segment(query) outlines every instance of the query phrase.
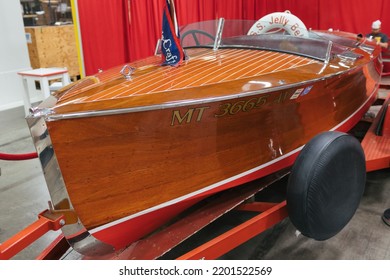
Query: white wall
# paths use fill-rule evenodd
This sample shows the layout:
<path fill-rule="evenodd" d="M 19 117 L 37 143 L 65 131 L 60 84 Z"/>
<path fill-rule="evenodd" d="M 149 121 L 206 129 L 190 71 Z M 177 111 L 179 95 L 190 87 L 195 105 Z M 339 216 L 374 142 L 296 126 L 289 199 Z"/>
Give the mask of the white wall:
<path fill-rule="evenodd" d="M 16 0 L 0 0 L 0 111 L 20 106 L 23 106 L 23 92 L 24 90 L 22 78 L 16 73 L 23 70 L 31 69 L 31 67 L 26 40 L 22 15 L 21 10 L 20 1 Z"/>

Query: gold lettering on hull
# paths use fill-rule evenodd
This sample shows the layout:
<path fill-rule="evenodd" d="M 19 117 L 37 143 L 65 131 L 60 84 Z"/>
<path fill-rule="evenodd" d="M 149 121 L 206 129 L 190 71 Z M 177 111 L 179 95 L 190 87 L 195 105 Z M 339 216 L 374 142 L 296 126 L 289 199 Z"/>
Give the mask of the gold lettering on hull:
<path fill-rule="evenodd" d="M 284 92 L 280 94 L 274 101 L 274 103 L 283 103 L 288 98 L 290 94 L 288 92 Z"/>
<path fill-rule="evenodd" d="M 182 117 L 180 110 L 174 110 L 172 114 L 171 126 L 174 126 L 175 124 L 190 123 L 192 122 L 194 117 L 196 122 L 200 122 L 206 109 L 208 109 L 211 107 L 200 107 L 198 108 L 190 108 Z"/>
<path fill-rule="evenodd" d="M 217 111 L 214 115 L 215 118 L 219 118 L 230 115 L 234 115 L 243 112 L 248 112 L 252 110 L 260 108 L 268 103 L 276 103 L 278 104 L 283 103 L 291 97 L 292 93 L 288 91 L 286 91 L 274 96 L 266 94 L 245 100 L 241 100 L 234 102 L 227 102 L 219 105 L 219 107 Z M 196 108 L 189 108 L 185 113 L 180 110 L 176 110 L 172 111 L 171 126 L 177 125 L 188 124 L 192 122 L 200 122 L 203 116 L 206 109 L 210 109 L 212 107 L 200 107 Z"/>
<path fill-rule="evenodd" d="M 248 112 L 252 110 L 253 109 L 259 108 L 263 105 L 266 104 L 268 99 L 270 95 L 266 94 L 268 95 L 263 95 L 259 97 L 255 97 L 248 100 L 243 100 L 232 103 L 228 102 L 221 105 L 220 104 L 219 112 L 215 113 L 215 117 L 222 117 L 228 115 L 234 115 L 240 112 Z"/>

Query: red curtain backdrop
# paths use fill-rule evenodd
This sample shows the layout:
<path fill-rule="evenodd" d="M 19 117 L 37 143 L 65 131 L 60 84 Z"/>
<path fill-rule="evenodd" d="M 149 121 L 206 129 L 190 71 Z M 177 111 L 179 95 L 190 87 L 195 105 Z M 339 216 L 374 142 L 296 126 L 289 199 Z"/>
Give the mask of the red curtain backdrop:
<path fill-rule="evenodd" d="M 99 69 L 107 69 L 114 66 L 153 55 L 157 40 L 161 37 L 162 11 L 166 0 L 78 0 L 79 19 L 84 57 L 84 67 L 87 75 L 95 74 Z M 177 16 L 180 25 L 199 21 L 215 19 L 222 17 L 226 19 L 258 19 L 269 13 L 289 10 L 303 21 L 308 28 L 317 29 L 327 29 L 331 28 L 356 33 L 369 33 L 372 22 L 378 19 L 382 20 L 382 31 L 390 36 L 390 18 L 388 14 L 390 7 L 390 1 L 384 0 L 271 0 L 175 0 Z"/>
<path fill-rule="evenodd" d="M 86 75 L 94 74 L 100 69 L 106 69 L 130 60 L 129 52 L 130 48 L 128 42 L 129 26 L 125 24 L 124 19 L 128 8 L 122 0 L 78 0 L 79 20 L 84 58 L 84 66 Z"/>

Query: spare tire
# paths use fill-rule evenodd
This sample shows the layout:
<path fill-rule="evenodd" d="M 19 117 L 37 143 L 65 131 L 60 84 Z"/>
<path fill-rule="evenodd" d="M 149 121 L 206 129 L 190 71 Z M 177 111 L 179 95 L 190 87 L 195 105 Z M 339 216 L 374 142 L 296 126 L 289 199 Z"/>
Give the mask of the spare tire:
<path fill-rule="evenodd" d="M 358 207 L 365 188 L 366 176 L 366 168 L 364 152 L 358 140 L 354 137 L 345 133 L 329 131 L 319 134 L 306 144 L 295 161 L 289 179 L 287 189 L 287 207 L 290 219 L 294 226 L 305 236 L 318 240 L 325 240 L 331 238 L 344 228 L 354 215 Z"/>

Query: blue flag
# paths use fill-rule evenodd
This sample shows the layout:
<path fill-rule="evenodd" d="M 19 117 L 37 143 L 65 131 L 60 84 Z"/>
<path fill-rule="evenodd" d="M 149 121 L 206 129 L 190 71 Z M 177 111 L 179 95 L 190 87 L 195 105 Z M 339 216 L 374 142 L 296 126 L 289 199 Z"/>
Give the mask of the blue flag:
<path fill-rule="evenodd" d="M 162 58 L 163 60 L 162 65 L 168 65 L 175 66 L 179 64 L 184 58 L 184 52 L 181 46 L 180 42 L 180 38 L 178 24 L 177 22 L 175 8 L 173 0 L 166 0 L 166 4 L 164 8 L 163 14 L 162 31 L 162 39 L 161 44 Z"/>

